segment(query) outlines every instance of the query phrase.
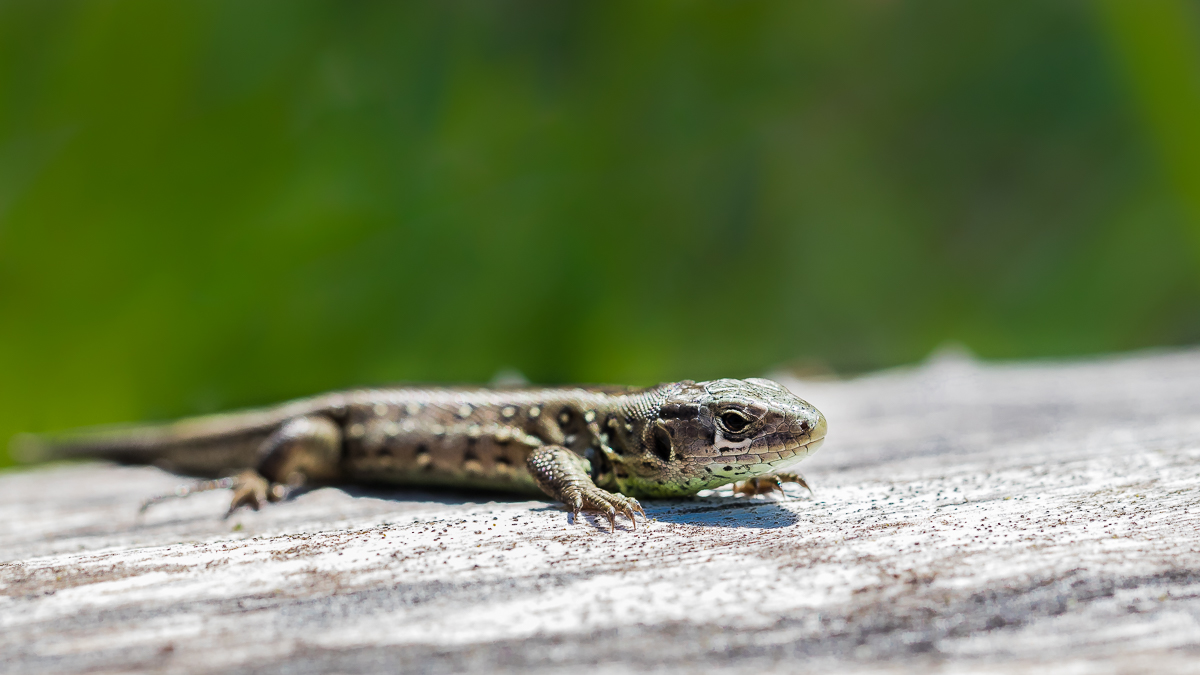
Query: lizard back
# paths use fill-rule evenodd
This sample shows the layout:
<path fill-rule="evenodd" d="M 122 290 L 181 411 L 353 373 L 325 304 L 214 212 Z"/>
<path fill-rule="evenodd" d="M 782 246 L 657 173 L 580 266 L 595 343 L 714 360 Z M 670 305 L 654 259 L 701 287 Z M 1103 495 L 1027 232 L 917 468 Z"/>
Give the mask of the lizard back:
<path fill-rule="evenodd" d="M 108 426 L 52 435 L 25 435 L 15 440 L 20 456 L 27 461 L 54 459 L 99 458 L 130 464 L 151 464 L 179 473 L 207 477 L 258 466 L 263 441 L 289 420 L 316 415 L 331 419 L 341 430 L 341 466 L 337 482 L 374 483 L 511 490 L 536 494 L 540 491 L 525 467 L 530 450 L 548 444 L 562 445 L 584 456 L 595 443 L 587 424 L 597 418 L 607 419 L 632 398 L 650 391 L 621 387 L 588 386 L 584 387 L 498 389 L 441 387 L 405 387 L 350 390 L 301 399 L 274 407 L 195 417 L 162 424 Z"/>

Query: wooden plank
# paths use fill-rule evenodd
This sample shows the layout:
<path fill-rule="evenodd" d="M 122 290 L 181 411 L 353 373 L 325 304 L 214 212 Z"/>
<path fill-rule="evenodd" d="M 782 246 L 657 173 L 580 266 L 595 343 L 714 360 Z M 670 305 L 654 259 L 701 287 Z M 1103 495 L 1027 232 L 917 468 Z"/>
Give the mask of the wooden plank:
<path fill-rule="evenodd" d="M 1182 351 L 1066 363 L 987 365 L 946 353 L 924 365 L 845 381 L 786 383 L 826 412 L 832 429 L 826 447 L 802 466 L 817 494 L 747 499 L 718 494 L 694 500 L 647 503 L 653 522 L 635 532 L 604 533 L 594 521 L 570 525 L 566 513 L 549 503 L 450 493 L 316 490 L 268 509 L 221 520 L 225 495 L 208 494 L 160 506 L 139 520 L 135 509 L 144 496 L 172 488 L 180 479 L 150 468 L 68 464 L 0 475 L 0 672 L 38 673 L 161 670 L 168 672 L 520 672 L 576 669 L 751 672 L 1021 671 L 1034 667 L 1090 672 L 1200 672 L 1200 351 Z"/>

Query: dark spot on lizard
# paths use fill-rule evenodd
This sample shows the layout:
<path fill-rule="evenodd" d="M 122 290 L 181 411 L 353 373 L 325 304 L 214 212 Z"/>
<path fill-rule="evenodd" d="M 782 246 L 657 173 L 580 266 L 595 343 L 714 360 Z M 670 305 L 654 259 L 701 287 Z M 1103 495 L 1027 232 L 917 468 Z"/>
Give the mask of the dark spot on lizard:
<path fill-rule="evenodd" d="M 728 465 L 726 465 L 723 469 L 723 470 L 728 472 L 733 470 L 733 467 Z"/>
<path fill-rule="evenodd" d="M 606 425 L 613 433 L 603 435 L 604 442 L 610 446 L 617 454 L 624 455 L 630 454 L 631 450 L 623 440 L 623 435 L 619 433 L 620 423 L 616 416 L 607 416 Z"/>
<path fill-rule="evenodd" d="M 663 419 L 693 419 L 699 415 L 699 406 L 688 404 L 669 404 L 662 407 L 660 411 L 660 417 Z"/>

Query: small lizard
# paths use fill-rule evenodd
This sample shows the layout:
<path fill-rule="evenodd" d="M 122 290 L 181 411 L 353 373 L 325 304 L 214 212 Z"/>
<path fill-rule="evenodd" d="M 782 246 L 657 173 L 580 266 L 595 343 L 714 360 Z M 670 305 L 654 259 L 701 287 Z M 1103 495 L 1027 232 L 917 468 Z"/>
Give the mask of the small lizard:
<path fill-rule="evenodd" d="M 24 455 L 45 458 L 98 457 L 125 463 L 152 464 L 186 475 L 213 477 L 240 471 L 234 476 L 203 482 L 148 500 L 142 509 L 163 499 L 214 489 L 232 489 L 231 512 L 243 505 L 256 509 L 304 484 L 372 483 L 488 489 L 545 494 L 568 505 L 577 519 L 582 510 L 600 511 L 614 530 L 618 512 L 636 523 L 634 513 L 645 515 L 637 497 L 678 497 L 740 481 L 734 490 L 752 495 L 779 487 L 781 479 L 806 485 L 801 476 L 778 472 L 804 458 L 822 444 L 828 427 L 821 412 L 774 381 L 724 379 L 707 382 L 682 381 L 649 388 L 587 387 L 500 389 L 432 388 L 367 389 L 325 394 L 264 409 L 191 418 L 161 425 L 87 430 L 55 436 L 22 436 L 16 440 Z"/>

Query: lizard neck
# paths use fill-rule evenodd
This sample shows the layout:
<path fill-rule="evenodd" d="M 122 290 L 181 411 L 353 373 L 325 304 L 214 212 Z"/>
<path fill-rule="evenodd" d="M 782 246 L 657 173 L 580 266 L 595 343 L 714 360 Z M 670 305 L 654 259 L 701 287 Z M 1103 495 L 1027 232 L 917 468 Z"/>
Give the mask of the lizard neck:
<path fill-rule="evenodd" d="M 607 417 L 596 431 L 596 451 L 589 459 L 593 465 L 592 475 L 597 485 L 612 490 L 625 491 L 631 489 L 631 478 L 635 478 L 635 473 L 644 472 L 644 467 L 634 467 L 635 462 L 648 462 L 647 453 L 652 452 L 646 440 L 652 438 L 653 426 L 658 419 L 659 410 L 665 398 L 663 391 L 667 384 L 643 391 L 617 397 Z"/>

